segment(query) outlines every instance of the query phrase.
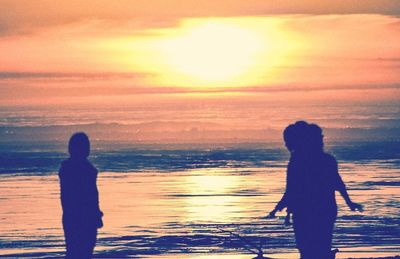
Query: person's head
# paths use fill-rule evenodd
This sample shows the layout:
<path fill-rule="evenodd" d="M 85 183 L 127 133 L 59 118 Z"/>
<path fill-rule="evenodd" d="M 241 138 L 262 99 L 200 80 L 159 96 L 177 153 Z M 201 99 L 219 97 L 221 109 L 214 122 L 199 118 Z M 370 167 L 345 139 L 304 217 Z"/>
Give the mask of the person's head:
<path fill-rule="evenodd" d="M 89 156 L 90 150 L 90 144 L 88 136 L 84 133 L 82 132 L 78 132 L 73 134 L 69 141 L 69 144 L 68 149 L 69 153 L 72 158 L 86 158 Z"/>
<path fill-rule="evenodd" d="M 313 151 L 323 151 L 323 147 L 324 145 L 323 140 L 323 136 L 322 129 L 316 124 L 310 124 L 308 127 L 308 134 L 309 148 Z"/>
<path fill-rule="evenodd" d="M 283 136 L 286 147 L 290 152 L 293 152 L 295 149 L 295 128 L 294 124 L 290 124 L 290 125 L 286 127 L 283 133 Z"/>
<path fill-rule="evenodd" d="M 291 152 L 293 152 L 302 148 L 302 142 L 304 139 L 305 134 L 308 123 L 304 121 L 298 121 L 293 124 L 291 124 L 284 130 L 283 135 L 286 147 Z"/>

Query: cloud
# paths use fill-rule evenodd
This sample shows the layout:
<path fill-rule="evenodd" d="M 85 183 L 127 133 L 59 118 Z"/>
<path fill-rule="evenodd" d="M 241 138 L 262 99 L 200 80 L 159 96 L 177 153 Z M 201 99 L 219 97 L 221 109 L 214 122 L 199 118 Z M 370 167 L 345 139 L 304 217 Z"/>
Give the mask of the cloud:
<path fill-rule="evenodd" d="M 281 62 L 274 64 L 270 62 L 273 58 L 270 54 L 261 52 L 259 62 L 252 71 L 251 78 L 261 79 L 245 84 L 251 87 L 260 83 L 267 85 L 318 85 L 322 87 L 333 85 L 368 85 L 381 83 L 387 85 L 399 82 L 398 77 L 400 66 L 400 29 L 396 25 L 400 19 L 392 16 L 361 14 L 355 15 L 285 15 L 269 17 L 213 18 L 217 20 L 241 22 L 250 28 L 255 29 L 260 36 L 265 39 L 266 46 L 277 37 L 270 33 L 271 24 L 275 24 L 278 32 L 290 36 L 277 41 L 277 50 L 286 46 L 294 49 L 279 58 Z M 90 21 L 44 30 L 34 35 L 0 39 L 0 55 L 2 59 L 0 66 L 0 79 L 7 80 L 25 79 L 27 83 L 42 81 L 54 84 L 58 82 L 75 82 L 114 81 L 125 85 L 146 86 L 186 86 L 191 84 L 182 79 L 187 75 L 180 71 L 166 70 L 158 48 L 152 43 L 162 36 L 179 32 L 179 27 L 160 30 L 143 30 L 140 34 L 130 33 L 130 27 L 118 27 L 116 23 Z M 161 81 L 169 76 L 178 79 Z M 200 21 L 204 19 L 190 19 Z M 123 76 L 116 76 L 121 72 Z M 235 85 L 233 80 L 230 86 Z"/>
<path fill-rule="evenodd" d="M 15 72 L 0 72 L 0 91 L 4 97 L 19 97 L 23 93 L 28 96 L 34 95 L 41 96 L 61 95 L 68 96 L 115 95 L 150 94 L 192 94 L 203 93 L 207 94 L 230 93 L 262 93 L 285 92 L 297 92 L 302 91 L 306 92 L 339 90 L 337 91 L 348 90 L 395 89 L 400 90 L 400 82 L 390 83 L 371 83 L 349 84 L 344 83 L 340 85 L 332 84 L 323 85 L 319 84 L 291 82 L 278 83 L 273 85 L 264 85 L 244 87 L 183 87 L 165 86 L 165 87 L 135 84 L 135 79 L 151 75 L 128 73 L 39 73 L 30 72 L 28 73 Z"/>
<path fill-rule="evenodd" d="M 337 84 L 329 82 L 323 85 L 305 81 L 288 82 L 244 87 L 185 87 L 144 85 L 139 82 L 141 77 L 149 77 L 153 75 L 125 73 L 42 73 L 0 72 L 0 107 L 56 105 L 68 105 L 85 105 L 89 107 L 100 105 L 127 105 L 131 104 L 140 105 L 161 105 L 165 103 L 192 103 L 196 101 L 202 104 L 209 101 L 222 102 L 238 101 L 238 103 L 261 102 L 273 102 L 277 101 L 299 103 L 318 102 L 325 103 L 330 101 L 355 103 L 359 102 L 398 103 L 400 96 L 400 81 L 393 83 L 382 82 L 378 83 L 347 83 Z"/>
<path fill-rule="evenodd" d="M 111 1 L 107 0 L 85 1 L 77 0 L 63 1 L 41 0 L 36 1 L 26 0 L 0 0 L 0 8 L 2 13 L 0 17 L 0 35 L 5 35 L 25 33 L 40 28 L 90 20 L 104 20 L 125 22 L 129 21 L 139 29 L 154 27 L 164 27 L 182 18 L 201 17 L 248 16 L 255 16 L 289 14 L 357 14 L 364 13 L 369 14 L 400 15 L 400 0 L 357 0 L 335 1 L 305 0 L 282 0 L 278 1 L 252 0 L 243 1 L 239 0 L 159 0 L 119 0 Z"/>
<path fill-rule="evenodd" d="M 125 79 L 129 80 L 134 79 L 140 77 L 144 77 L 148 74 L 128 73 L 68 73 L 46 72 L 18 72 L 16 71 L 12 72 L 0 71 L 0 80 L 33 80 L 37 79 L 52 80 L 69 80 L 73 81 L 82 80 L 108 80 Z"/>
<path fill-rule="evenodd" d="M 85 21 L 46 29 L 34 35 L 0 39 L 0 95 L 1 105 L 54 103 L 68 103 L 73 100 L 84 103 L 88 100 L 119 102 L 121 98 L 129 102 L 158 101 L 162 98 L 197 95 L 216 98 L 227 95 L 249 95 L 253 97 L 269 95 L 283 99 L 290 95 L 294 101 L 299 96 L 319 100 L 321 96 L 358 99 L 365 98 L 399 99 L 400 82 L 398 75 L 400 71 L 400 37 L 399 18 L 390 16 L 367 14 L 363 15 L 285 15 L 270 17 L 257 17 L 255 24 L 261 28 L 260 32 L 268 38 L 268 25 L 272 23 L 277 24 L 279 31 L 296 35 L 297 43 L 301 43 L 293 54 L 295 61 L 291 62 L 291 56 L 286 57 L 288 62 L 271 67 L 266 56 L 265 61 L 257 66 L 260 71 L 261 83 L 238 87 L 186 87 L 183 79 L 179 87 L 170 83 L 158 84 L 157 79 L 162 71 L 149 69 L 157 66 L 158 55 L 146 50 L 149 41 L 159 33 L 170 32 L 174 29 L 160 30 L 142 30 L 132 36 L 131 27 L 139 28 L 137 21 Z M 134 66 L 143 62 L 149 65 L 145 67 Z M 165 20 L 157 26 L 169 26 Z M 126 26 L 118 27 L 123 22 Z"/>

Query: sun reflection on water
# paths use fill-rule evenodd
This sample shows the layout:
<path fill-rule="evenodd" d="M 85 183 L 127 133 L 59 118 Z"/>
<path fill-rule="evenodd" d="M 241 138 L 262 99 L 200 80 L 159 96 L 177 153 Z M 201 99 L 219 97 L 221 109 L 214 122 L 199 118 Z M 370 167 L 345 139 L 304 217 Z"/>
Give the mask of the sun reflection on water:
<path fill-rule="evenodd" d="M 186 217 L 188 221 L 206 221 L 229 222 L 236 216 L 245 214 L 243 207 L 239 205 L 242 203 L 242 196 L 235 194 L 236 191 L 239 187 L 240 175 L 223 175 L 216 172 L 211 172 L 205 173 L 198 169 L 195 174 L 189 174 L 185 176 L 184 184 L 186 193 L 185 202 Z"/>

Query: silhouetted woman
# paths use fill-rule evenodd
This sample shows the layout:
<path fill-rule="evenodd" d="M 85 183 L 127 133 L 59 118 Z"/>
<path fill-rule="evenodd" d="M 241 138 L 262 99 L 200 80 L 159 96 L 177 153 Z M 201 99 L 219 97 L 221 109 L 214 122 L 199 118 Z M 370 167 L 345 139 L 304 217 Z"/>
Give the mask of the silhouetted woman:
<path fill-rule="evenodd" d="M 293 224 L 296 240 L 296 244 L 300 252 L 302 259 L 317 259 L 334 258 L 334 254 L 331 251 L 331 247 L 333 228 L 337 213 L 337 207 L 335 197 L 335 191 L 339 191 L 347 203 L 351 210 L 362 210 L 361 205 L 352 202 L 349 197 L 344 184 L 339 174 L 336 159 L 323 151 L 323 137 L 321 128 L 313 123 L 308 125 L 297 128 L 297 138 L 295 150 L 295 155 L 292 154 L 290 161 L 288 165 L 286 190 L 283 201 L 288 208 L 289 211 L 293 213 Z"/>
<path fill-rule="evenodd" d="M 90 152 L 90 143 L 86 133 L 76 133 L 70 138 L 69 145 L 69 152 L 70 156 L 67 160 L 63 161 L 59 172 L 61 195 L 61 200 L 63 212 L 62 220 L 66 244 L 66 258 L 83 258 L 81 259 L 91 258 L 96 243 L 97 229 L 102 227 L 102 217 L 103 213 L 100 211 L 98 193 L 96 182 L 97 178 L 97 170 L 87 159 Z"/>
<path fill-rule="evenodd" d="M 287 127 L 285 129 L 283 133 L 283 137 L 286 147 L 290 153 L 291 157 L 290 158 L 290 162 L 296 154 L 296 149 L 299 149 L 299 147 L 303 133 L 308 125 L 305 121 L 297 121 L 295 124 L 291 124 Z M 290 218 L 291 212 L 287 205 L 288 201 L 288 195 L 286 191 L 285 193 L 274 209 L 269 213 L 268 218 L 274 218 L 277 211 L 280 211 L 286 207 L 287 207 L 287 214 L 285 220 L 285 225 L 290 225 Z M 287 174 L 286 177 L 287 179 Z"/>

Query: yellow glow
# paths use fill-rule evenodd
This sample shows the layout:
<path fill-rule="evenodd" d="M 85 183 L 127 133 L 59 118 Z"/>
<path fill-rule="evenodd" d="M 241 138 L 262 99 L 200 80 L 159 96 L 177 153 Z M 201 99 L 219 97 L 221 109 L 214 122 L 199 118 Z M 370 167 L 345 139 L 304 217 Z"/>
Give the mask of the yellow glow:
<path fill-rule="evenodd" d="M 238 187 L 239 183 L 239 176 L 235 175 L 220 175 L 215 169 L 211 171 L 209 170 L 197 170 L 190 175 L 185 176 L 186 180 L 184 185 L 187 190 L 187 193 L 193 194 L 193 196 L 189 195 L 185 201 L 186 205 L 185 207 L 187 220 L 192 221 L 207 221 L 230 222 L 239 213 L 244 213 L 243 208 L 239 205 L 241 200 L 241 196 L 235 196 L 235 191 Z"/>
<path fill-rule="evenodd" d="M 265 77 L 271 77 L 271 70 L 281 64 L 287 64 L 286 55 L 294 43 L 287 41 L 287 37 L 280 32 L 275 21 L 265 24 L 258 24 L 257 19 L 243 19 L 228 18 L 224 19 L 197 19 L 185 20 L 177 29 L 163 31 L 162 36 L 149 45 L 159 54 L 157 62 L 153 64 L 158 71 L 160 84 L 165 85 L 200 87 L 242 86 L 255 85 L 265 81 Z"/>
<path fill-rule="evenodd" d="M 237 77 L 243 74 L 253 67 L 256 63 L 257 55 L 263 47 L 261 39 L 257 34 L 247 29 L 232 25 L 218 23 L 209 22 L 185 29 L 183 33 L 173 38 L 162 41 L 159 44 L 162 55 L 161 57 L 170 68 L 171 72 L 181 73 L 190 77 L 200 83 L 206 84 L 218 82 L 224 82 Z"/>
<path fill-rule="evenodd" d="M 221 87 L 255 86 L 276 83 L 279 78 L 279 69 L 283 66 L 287 67 L 296 65 L 296 61 L 302 41 L 298 36 L 285 29 L 281 19 L 275 18 L 245 18 L 210 18 L 184 19 L 176 27 L 148 30 L 144 33 L 124 38 L 101 42 L 101 47 L 112 50 L 113 55 L 108 60 L 111 69 L 116 66 L 123 66 L 134 73 L 141 73 L 150 75 L 144 79 L 144 85 L 200 88 Z"/>

